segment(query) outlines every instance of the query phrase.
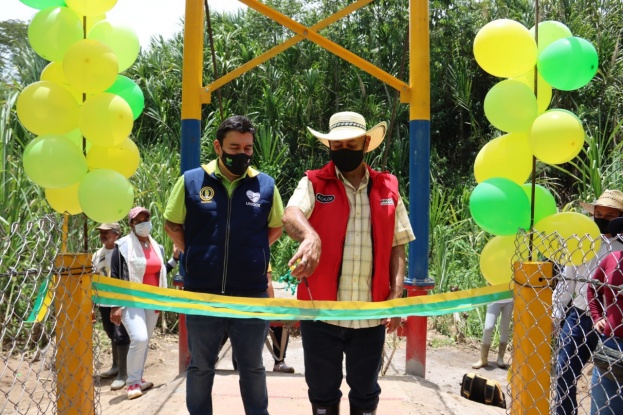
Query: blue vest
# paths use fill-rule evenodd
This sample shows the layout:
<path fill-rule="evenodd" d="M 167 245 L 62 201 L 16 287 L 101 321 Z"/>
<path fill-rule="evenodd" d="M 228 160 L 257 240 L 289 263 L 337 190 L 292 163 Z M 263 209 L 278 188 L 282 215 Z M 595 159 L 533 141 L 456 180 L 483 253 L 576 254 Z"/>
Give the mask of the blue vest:
<path fill-rule="evenodd" d="M 266 274 L 270 258 L 270 252 L 268 238 L 268 219 L 273 205 L 274 183 L 273 178 L 260 172 L 256 177 L 245 177 L 240 181 L 230 197 L 220 178 L 213 173 L 209 175 L 202 167 L 184 172 L 186 217 L 184 225 L 185 241 L 184 263 L 186 274 L 184 280 L 184 288 L 188 291 L 234 295 L 267 291 L 267 278 Z"/>

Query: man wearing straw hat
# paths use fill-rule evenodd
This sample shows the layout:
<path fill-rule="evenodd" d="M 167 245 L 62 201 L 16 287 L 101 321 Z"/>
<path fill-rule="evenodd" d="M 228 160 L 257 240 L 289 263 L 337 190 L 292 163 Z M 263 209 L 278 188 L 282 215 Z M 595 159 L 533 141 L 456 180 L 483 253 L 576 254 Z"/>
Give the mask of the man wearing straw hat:
<path fill-rule="evenodd" d="M 623 250 L 623 244 L 610 235 L 609 224 L 612 219 L 623 216 L 623 192 L 616 190 L 607 190 L 593 203 L 580 202 L 580 206 L 590 214 L 601 231 L 601 244 L 598 252 L 592 259 L 579 266 L 566 266 L 564 270 L 564 277 L 556 287 L 553 296 L 554 319 L 564 319 L 558 345 L 557 370 L 557 390 L 556 411 L 557 415 L 574 415 L 578 413 L 577 395 L 577 382 L 585 365 L 591 357 L 598 341 L 598 335 L 594 329 L 588 306 L 587 293 L 588 283 L 582 281 L 590 278 L 599 265 L 601 261 L 608 253 Z"/>
<path fill-rule="evenodd" d="M 288 264 L 294 268 L 291 274 L 307 283 L 309 288 L 299 286 L 297 297 L 302 300 L 357 301 L 369 302 L 389 300 L 402 297 L 405 268 L 405 245 L 414 239 L 408 216 L 400 195 L 396 177 L 388 173 L 373 170 L 364 161 L 365 154 L 374 150 L 382 143 L 387 127 L 385 121 L 367 130 L 364 116 L 353 112 L 339 112 L 330 117 L 329 133 L 323 134 L 308 127 L 309 132 L 329 148 L 330 162 L 320 169 L 308 171 L 299 183 L 285 210 L 283 220 L 286 232 L 301 245 Z M 400 323 L 400 318 L 393 318 L 387 322 L 383 319 L 336 321 L 300 321 L 304 352 L 306 381 L 313 414 L 338 415 L 341 397 L 342 361 L 346 355 L 346 380 L 351 389 L 349 395 L 350 413 L 354 415 L 375 414 L 381 390 L 378 384 L 378 374 L 381 366 L 386 327 L 388 333 L 395 331 Z"/>

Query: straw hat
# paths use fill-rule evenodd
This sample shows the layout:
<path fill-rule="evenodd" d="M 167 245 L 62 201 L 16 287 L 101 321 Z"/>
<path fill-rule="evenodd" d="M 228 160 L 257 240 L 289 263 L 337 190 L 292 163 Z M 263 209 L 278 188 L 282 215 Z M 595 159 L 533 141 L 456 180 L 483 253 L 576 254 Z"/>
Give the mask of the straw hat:
<path fill-rule="evenodd" d="M 595 206 L 611 207 L 619 210 L 623 213 L 623 192 L 616 190 L 609 190 L 607 189 L 594 203 L 582 202 L 579 203 L 581 207 L 591 214 L 594 214 Z"/>
<path fill-rule="evenodd" d="M 370 152 L 377 148 L 382 142 L 386 133 L 387 127 L 387 122 L 381 122 L 370 129 L 366 131 L 366 122 L 363 116 L 354 112 L 340 112 L 332 115 L 329 122 L 329 133 L 324 134 L 307 127 L 310 133 L 320 140 L 325 146 L 329 147 L 329 141 L 337 141 L 348 140 L 366 135 L 370 136 L 370 143 L 366 152 Z"/>

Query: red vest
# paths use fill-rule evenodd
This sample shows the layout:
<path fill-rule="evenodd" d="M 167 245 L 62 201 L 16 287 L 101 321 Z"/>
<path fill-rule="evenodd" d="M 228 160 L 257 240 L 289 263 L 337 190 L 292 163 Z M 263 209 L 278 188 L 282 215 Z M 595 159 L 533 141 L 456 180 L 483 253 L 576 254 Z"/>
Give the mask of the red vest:
<path fill-rule="evenodd" d="M 314 300 L 337 300 L 337 294 L 341 269 L 343 250 L 350 208 L 344 185 L 336 176 L 334 163 L 330 162 L 320 169 L 307 171 L 306 174 L 313 186 L 315 197 L 314 209 L 309 219 L 311 225 L 316 231 L 321 239 L 322 249 L 320 261 L 316 271 L 307 279 Z M 386 300 L 390 292 L 390 260 L 394 235 L 395 211 L 400 196 L 396 177 L 386 172 L 378 172 L 366 166 L 370 175 L 368 191 L 371 212 L 373 253 L 372 300 L 376 302 Z M 307 289 L 301 288 L 296 296 L 301 300 L 309 300 Z"/>

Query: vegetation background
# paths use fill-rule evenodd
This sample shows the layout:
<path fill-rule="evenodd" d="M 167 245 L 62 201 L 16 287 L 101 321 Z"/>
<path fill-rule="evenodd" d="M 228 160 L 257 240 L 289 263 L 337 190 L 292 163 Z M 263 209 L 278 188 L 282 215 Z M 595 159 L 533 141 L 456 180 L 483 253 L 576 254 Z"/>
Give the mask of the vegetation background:
<path fill-rule="evenodd" d="M 362 113 L 370 124 L 385 120 L 391 124 L 384 144 L 365 159 L 375 169 L 387 169 L 400 178 L 402 195 L 408 195 L 409 107 L 399 103 L 399 95 L 388 86 L 310 42 L 302 42 L 213 93 L 212 104 L 203 107 L 201 162 L 215 158 L 212 146 L 216 128 L 224 118 L 234 114 L 247 114 L 258 126 L 253 164 L 275 177 L 285 203 L 305 170 L 321 166 L 329 159 L 326 149 L 306 131 L 306 125 L 325 131 L 331 113 L 350 109 Z M 486 282 L 479 273 L 479 252 L 491 236 L 480 230 L 469 216 L 468 198 L 476 183 L 472 171 L 475 158 L 482 145 L 502 133 L 491 127 L 483 113 L 483 101 L 487 92 L 498 80 L 477 67 L 472 51 L 473 38 L 483 25 L 498 18 L 515 19 L 530 29 L 536 21 L 534 0 L 430 0 L 431 87 L 431 145 L 430 276 L 436 279 L 436 292 L 485 286 Z M 599 55 L 599 72 L 589 85 L 573 92 L 555 92 L 550 108 L 569 109 L 582 119 L 587 135 L 583 151 L 574 161 L 558 167 L 537 164 L 536 181 L 550 189 L 557 199 L 560 209 L 578 209 L 576 200 L 592 200 L 607 188 L 623 189 L 621 157 L 623 86 L 623 60 L 620 53 L 623 28 L 623 3 L 619 0 L 540 0 L 538 21 L 557 20 L 567 25 L 575 36 L 586 38 L 595 45 Z M 171 39 L 154 38 L 125 75 L 135 80 L 145 93 L 146 103 L 144 112 L 135 122 L 132 138 L 140 148 L 143 163 L 131 180 L 135 188 L 136 204 L 147 206 L 153 214 L 154 236 L 171 251 L 171 243 L 164 233 L 162 214 L 170 190 L 180 171 L 179 160 L 183 37 L 180 32 Z M 29 49 L 26 21 L 0 21 L 0 238 L 10 234 L 11 224 L 22 223 L 53 213 L 44 198 L 43 189 L 31 183 L 22 170 L 21 155 L 26 144 L 35 137 L 21 126 L 15 112 L 16 97 L 24 87 L 38 80 L 46 62 Z M 404 0 L 378 0 L 320 32 L 325 36 L 408 83 L 408 2 Z M 234 69 L 293 35 L 286 29 L 252 10 L 229 14 L 211 14 L 211 21 L 216 59 L 213 66 L 209 33 L 205 33 L 204 85 Z M 309 27 L 347 4 L 348 0 L 265 0 L 267 4 Z M 99 243 L 91 230 L 96 226 L 81 214 L 71 218 L 70 248 L 77 252 L 94 251 Z M 284 275 L 295 244 L 285 236 L 272 248 L 274 275 Z M 484 312 L 482 308 L 462 316 L 458 329 L 460 335 L 481 336 Z M 441 332 L 457 331 L 456 322 L 448 316 L 434 318 L 435 325 Z M 169 328 L 175 329 L 175 316 L 169 316 Z M 7 287 L 18 282 L 5 281 Z"/>

